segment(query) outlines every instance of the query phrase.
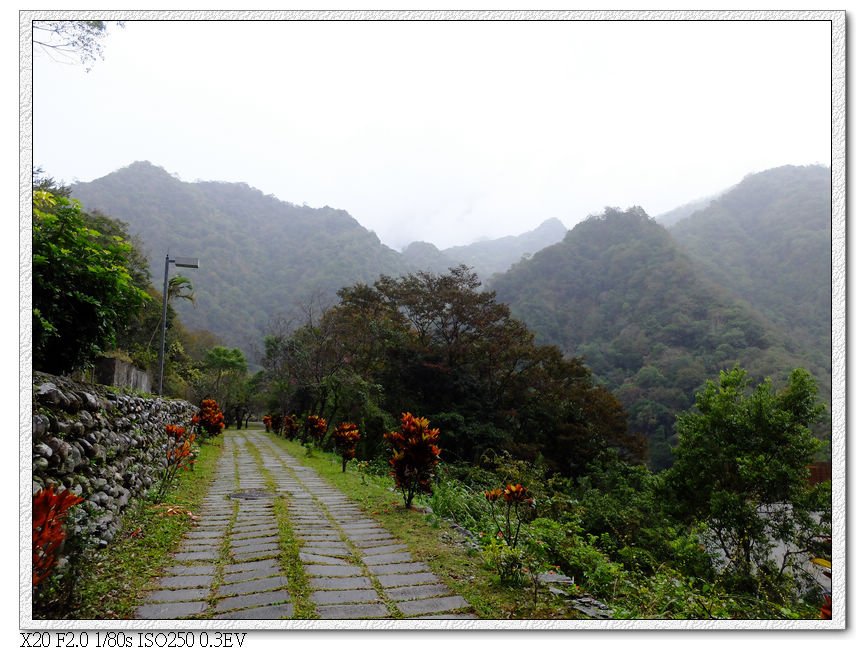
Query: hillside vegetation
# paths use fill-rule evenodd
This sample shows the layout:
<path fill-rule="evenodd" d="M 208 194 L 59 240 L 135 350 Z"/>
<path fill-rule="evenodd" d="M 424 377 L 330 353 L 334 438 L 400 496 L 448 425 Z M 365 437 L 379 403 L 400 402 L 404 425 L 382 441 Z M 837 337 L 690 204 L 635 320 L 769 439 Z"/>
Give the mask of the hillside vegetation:
<path fill-rule="evenodd" d="M 398 275 L 419 270 L 442 272 L 460 264 L 478 265 L 480 275 L 506 270 L 513 262 L 562 237 L 565 226 L 551 219 L 534 231 L 521 236 L 486 241 L 441 252 L 431 244 L 415 243 L 403 255 L 383 245 L 374 232 L 364 228 L 344 210 L 302 206 L 278 200 L 242 183 L 208 182 L 184 182 L 149 162 L 137 162 L 92 182 L 75 184 L 70 190 L 87 210 L 105 213 L 128 224 L 130 232 L 140 239 L 154 278 L 162 279 L 165 254 L 199 257 L 202 267 L 187 274 L 195 286 L 197 301 L 176 306 L 185 324 L 193 330 L 211 330 L 228 345 L 240 347 L 252 357 L 256 342 L 275 318 L 306 313 L 309 308 L 334 304 L 338 289 L 359 282 L 372 282 L 381 275 Z"/>
<path fill-rule="evenodd" d="M 710 282 L 699 267 L 683 252 L 666 230 L 637 207 L 625 211 L 610 209 L 577 225 L 561 243 L 540 252 L 491 282 L 498 298 L 510 305 L 515 316 L 525 321 L 543 343 L 559 345 L 568 354 L 582 357 L 598 378 L 613 391 L 627 409 L 631 428 L 649 437 L 652 466 L 668 467 L 675 442 L 675 414 L 692 406 L 694 394 L 707 377 L 738 364 L 757 375 L 778 377 L 800 365 L 808 366 L 803 355 L 785 345 L 785 339 L 757 310 Z"/>
<path fill-rule="evenodd" d="M 739 184 L 670 229 L 671 235 L 712 280 L 748 303 L 787 336 L 787 344 L 806 356 L 812 369 L 826 386 L 830 372 L 831 342 L 831 180 L 828 168 L 820 166 L 797 167 L 787 166 L 750 175 Z"/>

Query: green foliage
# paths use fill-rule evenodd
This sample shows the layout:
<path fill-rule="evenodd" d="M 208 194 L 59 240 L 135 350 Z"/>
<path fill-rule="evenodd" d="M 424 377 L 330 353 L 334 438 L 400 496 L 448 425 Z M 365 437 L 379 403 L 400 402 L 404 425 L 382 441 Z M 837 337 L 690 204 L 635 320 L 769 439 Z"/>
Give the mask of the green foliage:
<path fill-rule="evenodd" d="M 280 201 L 242 183 L 202 182 L 186 183 L 150 163 L 138 162 L 92 182 L 75 184 L 71 192 L 90 210 L 99 210 L 126 221 L 151 251 L 182 250 L 206 262 L 195 273 L 196 305 L 183 301 L 176 305 L 180 319 L 193 330 L 211 329 L 228 347 L 240 347 L 248 358 L 253 360 L 250 332 L 265 332 L 272 320 L 280 316 L 303 318 L 299 306 L 308 304 L 311 296 L 319 296 L 325 304 L 332 301 L 338 289 L 356 282 L 370 282 L 383 273 L 401 273 L 409 270 L 403 259 L 345 212 L 328 207 L 313 208 Z M 162 278 L 162 259 L 153 259 L 151 269 L 154 277 Z"/>
<path fill-rule="evenodd" d="M 776 335 L 786 349 L 794 351 L 801 360 L 796 365 L 806 366 L 817 380 L 822 398 L 828 401 L 831 382 L 831 181 L 828 167 L 814 165 L 804 167 L 786 166 L 748 176 L 738 185 L 670 229 L 671 235 L 713 282 L 724 287 L 735 297 L 746 301 L 777 329 Z M 828 437 L 829 426 L 820 426 L 815 431 L 822 437 Z M 775 368 L 762 368 L 763 374 L 774 372 Z M 749 367 L 756 370 L 749 359 Z"/>
<path fill-rule="evenodd" d="M 89 226 L 78 202 L 43 191 L 34 192 L 33 218 L 33 363 L 35 368 L 55 374 L 65 373 L 88 364 L 100 353 L 114 345 L 118 334 L 149 298 L 144 289 L 136 284 L 130 259 L 131 245 L 118 236 L 107 236 Z"/>
<path fill-rule="evenodd" d="M 818 399 L 815 380 L 803 369 L 793 370 L 784 389 L 775 392 L 768 378 L 751 391 L 747 372 L 737 368 L 720 374 L 718 382 L 708 382 L 698 395 L 694 409 L 679 416 L 677 424 L 680 440 L 675 463 L 669 475 L 669 483 L 686 521 L 705 522 L 712 549 L 721 555 L 727 573 L 737 588 L 747 590 L 780 589 L 786 572 L 798 568 L 813 539 L 829 534 L 829 502 L 826 488 L 809 488 L 807 467 L 821 445 L 808 428 L 823 415 L 825 407 Z M 780 545 L 786 549 L 780 567 L 772 558 L 772 550 Z"/>
<path fill-rule="evenodd" d="M 805 364 L 809 356 L 802 349 L 787 345 L 786 337 L 751 306 L 738 301 L 706 279 L 702 268 L 684 253 L 667 231 L 637 207 L 624 211 L 608 208 L 603 215 L 583 220 L 558 244 L 544 249 L 491 282 L 497 294 L 534 331 L 541 342 L 559 345 L 566 353 L 581 357 L 603 385 L 609 388 L 627 410 L 629 432 L 648 438 L 651 467 L 658 469 L 670 466 L 676 441 L 675 414 L 690 407 L 702 382 L 722 369 L 747 362 L 756 372 L 769 377 Z"/>

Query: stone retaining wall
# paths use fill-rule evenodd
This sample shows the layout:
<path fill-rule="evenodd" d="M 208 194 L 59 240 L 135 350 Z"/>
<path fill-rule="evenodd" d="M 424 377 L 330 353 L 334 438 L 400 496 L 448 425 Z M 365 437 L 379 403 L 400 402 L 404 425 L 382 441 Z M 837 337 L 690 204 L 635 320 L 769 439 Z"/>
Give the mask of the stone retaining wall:
<path fill-rule="evenodd" d="M 65 487 L 85 499 L 69 532 L 100 546 L 106 546 L 116 532 L 122 512 L 135 499 L 144 495 L 157 480 L 165 463 L 166 424 L 188 425 L 197 408 L 186 401 L 121 394 L 104 386 L 77 383 L 68 379 L 33 373 L 33 494 L 52 483 L 58 491 Z"/>

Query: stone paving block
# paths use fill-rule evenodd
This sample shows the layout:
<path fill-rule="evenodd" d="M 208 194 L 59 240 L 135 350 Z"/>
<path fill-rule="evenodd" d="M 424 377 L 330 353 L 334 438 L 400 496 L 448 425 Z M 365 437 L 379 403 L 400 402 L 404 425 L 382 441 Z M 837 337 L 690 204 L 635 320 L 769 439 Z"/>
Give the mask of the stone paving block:
<path fill-rule="evenodd" d="M 244 571 L 224 574 L 223 579 L 223 583 L 227 584 L 274 576 L 280 573 L 279 567 L 275 566 Z"/>
<path fill-rule="evenodd" d="M 468 603 L 460 596 L 445 597 L 406 601 L 397 603 L 397 607 L 403 614 L 408 616 L 428 614 L 439 612 L 446 612 L 463 608 L 468 606 Z"/>
<path fill-rule="evenodd" d="M 384 546 L 365 548 L 363 554 L 364 559 L 375 555 L 382 555 L 406 550 L 407 546 L 404 544 L 389 544 Z"/>
<path fill-rule="evenodd" d="M 348 564 L 345 561 L 340 559 L 301 551 L 299 554 L 300 559 L 303 563 L 314 564 L 321 564 L 344 565 Z"/>
<path fill-rule="evenodd" d="M 385 606 L 381 604 L 362 604 L 358 605 L 331 605 L 321 606 L 317 608 L 317 612 L 322 619 L 346 619 L 350 620 L 368 618 L 385 618 L 389 616 L 388 612 Z"/>
<path fill-rule="evenodd" d="M 422 572 L 420 573 L 383 575 L 377 577 L 380 584 L 386 588 L 392 587 L 424 584 L 439 583 L 438 576 L 428 572 Z"/>
<path fill-rule="evenodd" d="M 338 524 L 342 528 L 348 533 L 364 533 L 375 532 L 383 530 L 382 526 L 379 522 L 368 519 L 363 519 L 357 516 L 344 516 L 338 517 L 333 515 L 331 511 L 327 512 Z"/>
<path fill-rule="evenodd" d="M 235 557 L 249 557 L 258 554 L 265 554 L 280 550 L 277 543 L 257 543 L 231 549 L 231 554 Z"/>
<path fill-rule="evenodd" d="M 227 574 L 238 572 L 262 569 L 265 568 L 278 568 L 278 565 L 276 561 L 272 559 L 261 560 L 242 563 L 229 564 L 224 567 L 224 573 Z"/>
<path fill-rule="evenodd" d="M 215 573 L 215 565 L 209 564 L 204 565 L 172 565 L 166 569 L 167 573 L 174 575 L 186 575 L 213 576 Z"/>
<path fill-rule="evenodd" d="M 215 615 L 214 619 L 257 620 L 272 620 L 292 617 L 294 612 L 292 604 L 287 604 L 256 607 L 249 609 L 243 609 Z"/>
<path fill-rule="evenodd" d="M 417 572 L 429 572 L 429 567 L 426 563 L 420 562 L 404 562 L 379 565 L 368 565 L 368 570 L 375 575 L 397 574 Z"/>
<path fill-rule="evenodd" d="M 338 590 L 353 589 L 372 588 L 372 583 L 369 578 L 360 576 L 361 577 L 352 577 L 336 578 L 320 577 L 310 578 L 309 583 L 310 587 L 323 590 Z"/>
<path fill-rule="evenodd" d="M 315 541 L 315 548 L 321 550 L 321 549 L 334 550 L 348 550 L 347 546 L 344 542 L 340 541 L 330 540 L 324 540 L 320 541 Z"/>
<path fill-rule="evenodd" d="M 362 571 L 359 567 L 348 565 L 305 565 L 304 570 L 308 575 L 317 576 L 328 576 L 332 577 L 337 576 L 341 577 L 358 576 L 362 575 Z"/>
<path fill-rule="evenodd" d="M 415 600 L 418 599 L 449 595 L 452 593 L 448 587 L 442 584 L 425 584 L 421 585 L 416 585 L 386 589 L 385 593 L 388 598 L 395 601 Z"/>
<path fill-rule="evenodd" d="M 314 555 L 319 555 L 324 557 L 337 558 L 347 558 L 351 555 L 351 551 L 346 548 L 341 549 L 322 548 L 317 544 L 309 544 L 302 547 L 308 551 L 312 551 Z"/>
<path fill-rule="evenodd" d="M 279 540 L 278 536 L 271 536 L 266 536 L 244 539 L 230 541 L 230 545 L 231 549 L 240 551 L 249 547 L 256 547 L 265 544 L 269 545 L 278 544 Z"/>
<path fill-rule="evenodd" d="M 190 540 L 217 540 L 222 538 L 223 534 L 218 531 L 198 531 L 194 530 L 187 533 L 183 538 Z"/>
<path fill-rule="evenodd" d="M 353 545 L 358 548 L 363 549 L 377 547 L 383 545 L 391 545 L 400 543 L 397 539 L 390 537 L 370 540 L 352 540 Z"/>
<path fill-rule="evenodd" d="M 165 603 L 157 603 L 145 604 L 137 608 L 134 615 L 136 619 L 148 620 L 161 619 L 178 619 L 203 613 L 207 608 L 208 604 L 204 601 L 197 601 L 193 602 Z"/>
<path fill-rule="evenodd" d="M 341 542 L 340 536 L 336 533 L 327 535 L 319 534 L 311 535 L 299 534 L 295 532 L 294 536 L 298 541 L 306 543 L 329 542 Z"/>
<path fill-rule="evenodd" d="M 231 536 L 230 536 L 232 540 L 236 540 L 251 539 L 259 538 L 263 535 L 275 535 L 278 531 L 275 525 L 272 530 L 261 531 L 241 532 L 239 534 L 236 530 L 232 531 Z"/>
<path fill-rule="evenodd" d="M 220 586 L 217 593 L 219 597 L 247 594 L 255 592 L 261 592 L 287 586 L 288 582 L 284 576 L 273 576 L 273 577 L 257 579 L 249 581 L 227 584 Z"/>
<path fill-rule="evenodd" d="M 209 587 L 213 579 L 213 575 L 184 575 L 180 576 L 173 576 L 165 577 L 159 580 L 158 586 L 165 588 L 186 588 Z"/>
<path fill-rule="evenodd" d="M 209 589 L 187 589 L 167 590 L 163 589 L 149 592 L 146 599 L 151 602 L 170 602 L 200 600 L 205 599 L 209 596 Z"/>
<path fill-rule="evenodd" d="M 423 616 L 411 617 L 415 620 L 441 620 L 464 619 L 468 619 L 475 620 L 479 618 L 476 615 L 468 613 L 463 614 L 443 614 L 427 616 Z"/>
<path fill-rule="evenodd" d="M 383 530 L 379 530 L 377 531 L 351 532 L 346 532 L 345 536 L 349 538 L 352 541 L 365 542 L 376 539 L 391 539 L 391 534 Z"/>
<path fill-rule="evenodd" d="M 276 529 L 276 525 L 268 522 L 269 523 L 262 523 L 251 525 L 235 525 L 232 529 L 232 533 L 260 532 L 263 531 L 271 531 Z"/>
<path fill-rule="evenodd" d="M 218 559 L 219 555 L 218 551 L 214 550 L 208 550 L 206 551 L 182 551 L 174 554 L 173 558 L 179 562 L 204 561 L 215 561 Z"/>
<path fill-rule="evenodd" d="M 410 553 L 405 552 L 401 553 L 393 553 L 378 555 L 363 556 L 363 561 L 367 566 L 386 565 L 401 563 L 411 562 L 413 558 Z M 389 571 L 392 573 L 404 572 L 402 571 Z"/>
<path fill-rule="evenodd" d="M 351 589 L 347 590 L 313 591 L 309 598 L 315 603 L 321 605 L 359 603 L 370 603 L 378 601 L 378 595 L 376 591 L 372 589 Z"/>
<path fill-rule="evenodd" d="M 260 592 L 231 597 L 220 600 L 217 604 L 215 610 L 218 612 L 223 612 L 234 609 L 258 606 L 261 605 L 272 605 L 284 602 L 289 601 L 289 594 L 283 590 L 278 591 Z"/>

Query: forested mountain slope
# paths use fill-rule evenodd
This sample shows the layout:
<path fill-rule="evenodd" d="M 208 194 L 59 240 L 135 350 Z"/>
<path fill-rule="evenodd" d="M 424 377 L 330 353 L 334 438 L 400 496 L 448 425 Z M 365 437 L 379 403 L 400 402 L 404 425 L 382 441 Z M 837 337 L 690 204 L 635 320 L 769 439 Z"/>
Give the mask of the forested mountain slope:
<path fill-rule="evenodd" d="M 794 367 L 809 364 L 794 348 L 785 345 L 782 337 L 760 314 L 706 279 L 702 270 L 680 249 L 666 230 L 637 207 L 624 211 L 609 209 L 601 216 L 591 217 L 571 230 L 561 243 L 545 249 L 491 282 L 499 299 L 510 305 L 515 316 L 525 321 L 543 343 L 559 344 L 567 353 L 583 357 L 596 375 L 612 390 L 628 410 L 630 426 L 649 437 L 651 462 L 656 468 L 669 465 L 671 448 L 675 443 L 673 426 L 676 413 L 690 408 L 695 390 L 721 369 L 739 364 L 755 376 L 782 376 Z"/>
<path fill-rule="evenodd" d="M 786 166 L 750 175 L 702 209 L 672 226 L 670 232 L 683 249 L 697 262 L 710 278 L 750 304 L 788 336 L 796 348 L 803 351 L 825 376 L 830 372 L 831 344 L 831 180 L 828 168 L 817 165 L 804 167 Z"/>
<path fill-rule="evenodd" d="M 286 203 L 241 183 L 183 182 L 148 162 L 138 162 L 92 182 L 73 185 L 72 193 L 89 211 L 97 210 L 125 221 L 144 244 L 156 283 L 162 280 L 165 253 L 199 258 L 202 266 L 196 270 L 181 269 L 196 286 L 196 305 L 176 305 L 186 326 L 211 330 L 229 344 L 248 350 L 274 316 L 290 313 L 320 296 L 327 302 L 338 289 L 356 282 L 371 282 L 383 274 L 399 274 L 409 271 L 399 253 L 383 245 L 374 233 L 364 228 L 346 212 L 328 207 L 318 209 Z"/>

